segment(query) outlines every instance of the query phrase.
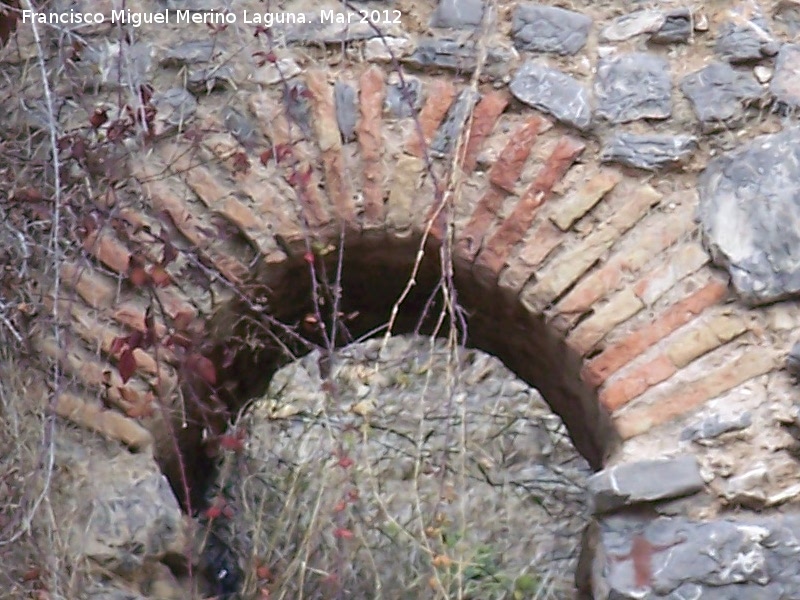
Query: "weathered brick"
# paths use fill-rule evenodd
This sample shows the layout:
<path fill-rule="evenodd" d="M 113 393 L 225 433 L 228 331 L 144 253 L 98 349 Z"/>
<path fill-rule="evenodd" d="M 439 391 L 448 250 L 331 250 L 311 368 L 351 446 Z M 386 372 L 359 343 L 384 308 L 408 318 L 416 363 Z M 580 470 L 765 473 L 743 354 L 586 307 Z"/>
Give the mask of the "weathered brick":
<path fill-rule="evenodd" d="M 727 361 L 709 374 L 696 380 L 682 383 L 673 390 L 659 396 L 646 403 L 632 403 L 615 418 L 617 429 L 623 438 L 627 439 L 644 433 L 654 427 L 681 416 L 714 398 L 755 377 L 769 372 L 777 366 L 777 357 L 768 349 L 751 346 L 737 357 Z"/>
<path fill-rule="evenodd" d="M 382 223 L 384 216 L 383 194 L 385 173 L 382 159 L 384 143 L 382 129 L 382 112 L 385 95 L 384 73 L 382 69 L 374 66 L 367 69 L 360 78 L 360 107 L 361 117 L 357 126 L 357 135 L 362 162 L 363 178 L 362 192 L 363 196 L 365 225 L 369 227 Z"/>
<path fill-rule="evenodd" d="M 269 230 L 280 232 L 285 237 L 302 237 L 302 225 L 297 221 L 295 207 L 287 201 L 286 194 L 278 188 L 274 171 L 256 165 L 247 173 L 241 174 L 237 181 L 237 190 L 249 199 L 249 204 L 257 218 L 260 226 L 269 222 Z"/>
<path fill-rule="evenodd" d="M 743 333 L 748 329 L 744 320 L 740 317 L 729 314 L 722 314 L 713 318 L 709 321 L 708 325 L 721 342 L 727 342 Z"/>
<path fill-rule="evenodd" d="M 94 308 L 101 308 L 110 307 L 116 298 L 117 286 L 100 274 L 88 267 L 69 262 L 63 262 L 61 266 L 62 279 L 66 285 L 72 287 L 87 304 Z"/>
<path fill-rule="evenodd" d="M 278 166 L 284 180 L 294 190 L 303 217 L 312 231 L 319 231 L 331 220 L 326 207 L 326 203 L 320 192 L 321 182 L 319 175 L 314 167 L 319 161 L 308 150 L 306 144 L 302 142 L 302 133 L 299 127 L 290 126 L 283 107 L 277 104 L 269 95 L 265 94 L 251 94 L 249 105 L 257 120 L 261 124 L 264 135 L 269 138 L 274 147 L 290 148 L 289 154 L 283 157 Z"/>
<path fill-rule="evenodd" d="M 215 208 L 218 203 L 232 195 L 232 190 L 226 186 L 220 185 L 221 176 L 212 174 L 207 168 L 200 166 L 191 166 L 183 170 L 182 176 L 190 187 L 200 199 L 206 207 Z M 180 169 L 180 165 L 175 165 L 175 168 Z"/>
<path fill-rule="evenodd" d="M 608 221 L 608 225 L 613 228 L 620 234 L 624 233 L 630 229 L 640 221 L 647 213 L 651 209 L 661 201 L 662 195 L 649 185 L 643 185 L 638 187 L 629 195 L 633 196 L 630 201 L 612 215 Z"/>
<path fill-rule="evenodd" d="M 95 431 L 111 439 L 120 441 L 133 450 L 142 451 L 153 446 L 154 441 L 152 435 L 149 431 L 134 420 L 130 418 L 111 410 L 105 410 L 99 402 L 90 402 L 83 398 L 70 393 L 62 393 L 57 396 L 56 407 L 56 412 L 59 416 L 85 428 Z"/>
<path fill-rule="evenodd" d="M 545 220 L 536 226 L 528 236 L 518 256 L 510 258 L 507 268 L 502 271 L 499 285 L 518 294 L 533 275 L 536 268 L 563 240 L 563 233 L 549 221 Z"/>
<path fill-rule="evenodd" d="M 265 227 L 264 223 L 259 219 L 251 209 L 235 198 L 227 198 L 220 207 L 218 207 L 216 212 L 238 228 L 246 237 L 250 237 L 251 234 L 258 231 L 262 231 Z"/>
<path fill-rule="evenodd" d="M 460 254 L 467 258 L 470 264 L 481 248 L 482 240 L 501 208 L 507 194 L 497 186 L 490 185 L 473 212 L 468 223 L 462 230 L 457 232 L 457 247 Z"/>
<path fill-rule="evenodd" d="M 525 163 L 538 136 L 547 125 L 545 120 L 537 116 L 532 116 L 522 126 L 513 133 L 494 165 L 490 168 L 489 175 L 490 182 L 496 186 L 510 193 L 514 193 L 514 189 Z"/>
<path fill-rule="evenodd" d="M 489 171 L 490 184 L 484 195 L 475 208 L 466 226 L 458 233 L 457 249 L 470 263 L 482 248 L 484 236 L 497 216 L 507 195 L 512 192 L 538 135 L 546 123 L 542 118 L 534 116 L 529 119 L 512 134 L 497 160 Z"/>
<path fill-rule="evenodd" d="M 312 69 L 307 72 L 306 82 L 312 97 L 312 104 L 315 118 L 313 122 L 319 148 L 322 154 L 322 161 L 326 190 L 338 219 L 351 223 L 355 220 L 355 211 L 352 199 L 353 194 L 350 179 L 346 173 L 340 133 L 336 117 L 336 112 L 332 86 L 328 82 L 326 70 Z"/>
<path fill-rule="evenodd" d="M 637 229 L 637 247 L 621 250 L 603 265 L 576 285 L 556 306 L 557 312 L 562 315 L 570 315 L 573 321 L 592 307 L 592 305 L 619 285 L 626 273 L 634 273 L 643 267 L 648 261 L 673 244 L 680 236 L 692 231 L 693 223 L 694 205 L 687 204 L 668 216 L 650 220 L 648 224 L 642 223 Z"/>
<path fill-rule="evenodd" d="M 600 402 L 610 411 L 614 411 L 641 395 L 651 387 L 666 380 L 678 371 L 667 356 L 660 356 L 631 370 L 612 382 L 608 382 L 600 392 L 599 397 Z"/>
<path fill-rule="evenodd" d="M 131 254 L 127 247 L 110 233 L 106 231 L 102 232 L 95 232 L 87 236 L 83 244 L 85 250 L 101 262 L 114 271 L 120 274 L 126 274 L 128 270 Z"/>
<path fill-rule="evenodd" d="M 617 211 L 600 227 L 587 237 L 577 246 L 565 253 L 542 274 L 538 282 L 523 292 L 522 300 L 532 311 L 539 313 L 574 283 L 614 245 L 619 237 L 635 225 L 662 197 L 651 186 L 642 186 L 622 208 Z"/>
<path fill-rule="evenodd" d="M 112 314 L 113 319 L 119 323 L 131 329 L 146 332 L 145 321 L 145 310 L 129 301 L 116 307 Z M 164 325 L 156 320 L 155 326 L 155 330 L 157 338 L 161 338 L 166 335 L 167 331 Z"/>
<path fill-rule="evenodd" d="M 477 158 L 483 144 L 494 128 L 497 121 L 509 102 L 509 97 L 507 91 L 490 91 L 484 95 L 475 108 L 473 113 L 470 132 L 464 155 L 464 169 L 466 173 L 470 173 L 474 170 L 477 163 Z"/>
<path fill-rule="evenodd" d="M 669 289 L 682 279 L 698 270 L 708 262 L 709 258 L 702 246 L 696 242 L 692 242 L 677 248 L 670 252 L 666 262 L 634 285 L 634 291 L 647 305 L 651 305 Z"/>
<path fill-rule="evenodd" d="M 614 243 L 618 237 L 618 233 L 612 228 L 608 227 L 599 230 L 584 239 L 580 245 L 565 253 L 543 273 L 539 277 L 538 281 L 524 289 L 520 299 L 531 312 L 539 314 L 572 284 L 580 278 Z"/>
<path fill-rule="evenodd" d="M 579 354 L 584 355 L 594 348 L 609 332 L 644 308 L 644 304 L 630 289 L 626 289 L 613 296 L 608 302 L 596 310 L 594 314 L 579 325 L 568 335 L 567 339 L 569 343 Z"/>
<path fill-rule="evenodd" d="M 194 246 L 201 249 L 206 248 L 212 241 L 199 225 L 200 221 L 192 212 L 187 205 L 172 187 L 166 181 L 147 178 L 144 187 L 153 209 L 158 213 L 166 212 L 179 232 Z"/>
<path fill-rule="evenodd" d="M 98 312 L 87 310 L 74 303 L 62 300 L 62 313 L 71 313 L 73 330 L 89 345 L 90 350 L 102 352 L 106 357 L 111 355 L 114 341 L 117 337 L 123 335 L 123 331 L 104 320 Z M 150 375 L 158 376 L 158 381 L 151 382 L 157 390 L 164 391 L 174 388 L 177 382 L 177 377 L 174 371 L 169 365 L 177 363 L 174 353 L 161 345 L 159 349 L 159 358 L 161 363 L 157 364 L 154 358 L 141 349 L 135 349 L 134 354 L 138 368 Z"/>
<path fill-rule="evenodd" d="M 455 86 L 447 79 L 437 79 L 432 82 L 426 103 L 418 115 L 419 129 L 414 128 L 406 140 L 405 151 L 416 157 L 424 157 L 424 150 L 430 142 L 453 102 L 457 93 Z"/>
<path fill-rule="evenodd" d="M 255 122 L 259 124 L 263 135 L 271 141 L 274 146 L 290 144 L 297 141 L 302 135 L 298 127 L 291 127 L 287 118 L 283 107 L 267 92 L 250 93 L 248 104 L 250 110 L 255 117 Z"/>
<path fill-rule="evenodd" d="M 706 285 L 667 309 L 648 324 L 642 326 L 617 343 L 609 347 L 585 366 L 583 373 L 584 380 L 591 385 L 599 386 L 612 374 L 641 354 L 651 346 L 691 320 L 705 309 L 721 300 L 727 292 L 727 283 L 717 280 L 713 280 Z"/>
<path fill-rule="evenodd" d="M 504 265 L 513 247 L 523 239 L 535 216 L 538 208 L 548 199 L 556 182 L 562 177 L 585 148 L 585 143 L 566 136 L 560 139 L 538 175 L 522 196 L 513 211 L 501 224 L 485 245 L 476 260 L 494 272 L 499 272 Z"/>
<path fill-rule="evenodd" d="M 330 218 L 325 207 L 325 203 L 320 192 L 320 182 L 319 177 L 313 167 L 311 162 L 303 161 L 284 169 L 283 173 L 285 181 L 294 189 L 303 216 L 312 231 L 321 229 L 325 225 L 330 222 Z"/>
<path fill-rule="evenodd" d="M 551 217 L 552 221 L 563 231 L 570 229 L 572 225 L 592 208 L 609 192 L 618 184 L 623 177 L 617 170 L 603 169 L 592 177 L 587 183 L 578 190 L 561 201 Z"/>
<path fill-rule="evenodd" d="M 746 331 L 746 326 L 743 320 L 731 315 L 720 315 L 680 335 L 668 345 L 665 351 L 666 354 L 677 367 L 682 368 L 701 356 L 725 343 Z"/>
<path fill-rule="evenodd" d="M 386 222 L 387 226 L 397 230 L 408 230 L 411 226 L 415 217 L 413 206 L 416 197 L 419 193 L 420 180 L 425 168 L 424 161 L 416 157 L 402 154 L 394 166 L 394 175 L 389 193 L 389 197 L 386 206 Z"/>

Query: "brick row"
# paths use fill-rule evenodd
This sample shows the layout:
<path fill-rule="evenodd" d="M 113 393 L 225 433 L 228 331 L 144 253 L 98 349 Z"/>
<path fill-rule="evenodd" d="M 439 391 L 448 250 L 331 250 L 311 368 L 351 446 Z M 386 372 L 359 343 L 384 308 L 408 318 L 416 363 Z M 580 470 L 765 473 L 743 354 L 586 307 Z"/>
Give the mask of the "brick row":
<path fill-rule="evenodd" d="M 393 176 L 385 208 L 386 214 L 385 220 L 387 227 L 397 232 L 410 231 L 416 217 L 414 206 L 419 201 L 419 197 L 425 194 L 421 189 L 423 176 L 425 172 L 425 163 L 422 159 L 406 154 L 401 154 L 393 165 Z"/>
<path fill-rule="evenodd" d="M 639 402 L 632 404 L 615 417 L 616 426 L 622 437 L 626 439 L 642 434 L 654 427 L 676 418 L 731 390 L 744 382 L 769 372 L 777 366 L 778 359 L 772 350 L 750 345 L 737 356 L 726 359 L 722 365 L 712 370 L 703 376 L 689 381 L 682 381 L 646 402 Z"/>
<path fill-rule="evenodd" d="M 476 106 L 473 112 L 470 130 L 464 153 L 463 169 L 468 174 L 473 172 L 476 166 L 479 153 L 485 141 L 493 131 L 497 121 L 509 103 L 509 97 L 506 91 L 493 91 L 485 93 Z"/>
<path fill-rule="evenodd" d="M 534 284 L 528 286 L 521 295 L 521 299 L 528 309 L 537 314 L 541 312 L 584 275 L 617 241 L 622 235 L 636 225 L 654 205 L 660 201 L 661 195 L 650 186 L 646 185 L 636 190 L 631 199 L 610 217 L 608 221 L 574 247 L 557 258 L 552 263 Z"/>
<path fill-rule="evenodd" d="M 537 138 L 546 125 L 545 121 L 537 116 L 533 116 L 514 132 L 506 144 L 499 157 L 489 171 L 490 186 L 475 208 L 466 226 L 459 232 L 457 245 L 460 253 L 471 262 L 481 249 L 483 238 L 496 218 L 508 194 L 512 193 Z"/>
<path fill-rule="evenodd" d="M 616 343 L 607 348 L 584 367 L 582 379 L 591 385 L 599 386 L 612 374 L 641 354 L 653 345 L 693 319 L 704 310 L 720 301 L 727 294 L 727 283 L 713 278 L 711 281 L 682 300 L 672 305 L 656 317 L 653 321 L 638 328 Z"/>
<path fill-rule="evenodd" d="M 56 402 L 56 413 L 61 417 L 89 430 L 94 431 L 110 439 L 120 441 L 134 451 L 144 451 L 154 446 L 153 435 L 143 426 L 133 419 L 112 410 L 104 409 L 100 402 L 88 400 L 85 397 L 66 392 L 58 395 Z"/>
<path fill-rule="evenodd" d="M 371 66 L 360 76 L 360 117 L 356 131 L 362 163 L 363 183 L 362 189 L 364 210 L 364 226 L 371 228 L 383 223 L 384 209 L 383 201 L 385 172 L 383 162 L 383 149 L 384 145 L 382 116 L 383 106 L 386 94 L 383 70 L 376 66 Z"/>
<path fill-rule="evenodd" d="M 593 305 L 618 287 L 628 275 L 634 274 L 655 258 L 660 258 L 660 253 L 674 244 L 681 236 L 690 234 L 694 227 L 693 220 L 694 208 L 688 204 L 665 216 L 659 213 L 640 224 L 635 231 L 635 244 L 627 244 L 619 249 L 610 259 L 584 278 L 556 304 L 554 311 L 558 316 L 552 323 L 561 332 L 567 332 L 580 316 L 591 309 Z"/>
<path fill-rule="evenodd" d="M 326 72 L 319 69 L 311 69 L 306 74 L 306 83 L 311 95 L 311 102 L 314 114 L 313 124 L 321 156 L 326 189 L 330 201 L 338 219 L 347 223 L 355 223 L 355 211 L 353 203 L 353 192 L 351 179 L 346 172 L 342 147 L 341 137 L 336 116 L 333 88 L 328 81 Z"/>
<path fill-rule="evenodd" d="M 643 309 L 645 305 L 641 299 L 630 289 L 625 289 L 614 296 L 606 303 L 594 311 L 593 315 L 576 327 L 567 337 L 568 344 L 582 355 L 586 355 L 609 333 L 618 325 L 623 323 Z"/>
<path fill-rule="evenodd" d="M 554 224 L 564 231 L 568 231 L 572 225 L 587 213 L 621 181 L 622 176 L 617 170 L 603 169 L 597 173 L 585 184 L 579 189 L 560 201 L 550 218 Z"/>
<path fill-rule="evenodd" d="M 326 209 L 326 203 L 320 194 L 321 181 L 314 167 L 317 161 L 301 141 L 302 135 L 298 127 L 292 126 L 285 113 L 284 108 L 265 93 L 250 95 L 250 110 L 255 114 L 265 136 L 271 141 L 275 155 L 272 160 L 276 160 L 282 177 L 294 191 L 303 217 L 312 231 L 320 230 L 332 220 Z"/>
<path fill-rule="evenodd" d="M 564 175 L 585 148 L 585 143 L 570 137 L 566 136 L 560 139 L 538 175 L 521 197 L 513 211 L 500 225 L 486 243 L 476 259 L 477 265 L 491 272 L 499 274 L 514 246 L 522 240 L 533 222 L 538 208 L 549 198 L 553 187 Z"/>

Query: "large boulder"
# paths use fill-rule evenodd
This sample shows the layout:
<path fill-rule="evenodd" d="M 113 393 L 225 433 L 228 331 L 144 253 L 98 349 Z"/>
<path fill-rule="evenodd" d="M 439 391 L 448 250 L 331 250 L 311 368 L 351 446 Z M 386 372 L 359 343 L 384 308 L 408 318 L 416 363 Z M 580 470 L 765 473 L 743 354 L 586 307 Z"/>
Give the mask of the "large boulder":
<path fill-rule="evenodd" d="M 744 301 L 752 305 L 764 304 L 800 295 L 800 128 L 793 127 L 776 134 L 760 136 L 743 147 L 711 161 L 699 178 L 699 218 L 705 243 L 715 263 L 729 271 L 735 290 Z"/>

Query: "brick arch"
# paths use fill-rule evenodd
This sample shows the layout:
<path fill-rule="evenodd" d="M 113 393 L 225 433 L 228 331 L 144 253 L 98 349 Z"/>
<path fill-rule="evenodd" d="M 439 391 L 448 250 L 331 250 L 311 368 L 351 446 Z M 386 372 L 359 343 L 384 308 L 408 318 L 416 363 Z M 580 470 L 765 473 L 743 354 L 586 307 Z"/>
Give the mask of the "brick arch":
<path fill-rule="evenodd" d="M 157 226 L 165 214 L 188 253 L 195 253 L 229 282 L 245 285 L 253 281 L 274 291 L 273 304 L 299 307 L 308 241 L 315 247 L 336 246 L 344 231 L 346 298 L 376 320 L 387 317 L 397 286 L 370 298 L 377 281 L 402 282 L 424 247 L 423 269 L 415 293 L 423 297 L 438 276 L 436 256 L 447 235 L 442 205 L 452 210 L 455 280 L 470 318 L 470 343 L 500 357 L 515 372 L 535 386 L 565 420 L 580 451 L 599 469 L 619 441 L 640 435 L 775 367 L 774 357 L 753 343 L 747 315 L 726 304 L 727 281 L 712 269 L 694 230 L 694 191 L 653 186 L 637 174 L 599 165 L 595 143 L 560 128 L 533 110 L 515 104 L 505 91 L 434 77 L 424 79 L 425 102 L 417 119 L 388 118 L 383 109 L 388 84 L 384 70 L 373 65 L 348 70 L 346 82 L 357 90 L 357 122 L 352 138 L 344 142 L 337 120 L 333 80 L 329 71 L 312 69 L 300 76 L 304 84 L 290 101 L 304 116 L 290 116 L 280 90 L 239 91 L 236 107 L 212 95 L 201 106 L 194 129 L 204 135 L 163 138 L 149 153 L 132 156 L 129 167 L 142 188 L 142 204 L 122 215 L 131 222 Z M 108 387 L 106 362 L 90 357 L 89 347 L 111 354 L 112 327 L 142 329 L 147 301 L 137 289 L 118 290 L 113 279 L 91 265 L 65 265 L 66 278 L 84 301 L 72 308 L 74 329 L 88 344 L 64 359 L 85 389 Z M 100 411 L 80 401 L 81 393 L 68 393 L 59 402 L 60 413 L 139 447 L 149 444 L 157 423 L 144 426 L 113 411 Z M 189 280 L 158 290 L 171 317 L 184 313 L 207 320 L 237 300 L 222 280 L 209 283 L 218 303 L 212 307 L 204 290 Z M 131 271 L 131 250 L 106 229 L 88 238 L 86 248 L 98 265 L 124 276 Z M 113 401 L 122 407 L 154 385 L 155 357 L 137 352 L 138 376 L 125 385 L 112 375 Z M 167 369 L 156 384 L 172 389 L 174 374 Z M 215 323 L 218 337 L 226 334 L 222 319 Z M 217 235 L 221 221 L 234 235 Z M 288 321 L 298 315 L 287 308 Z"/>

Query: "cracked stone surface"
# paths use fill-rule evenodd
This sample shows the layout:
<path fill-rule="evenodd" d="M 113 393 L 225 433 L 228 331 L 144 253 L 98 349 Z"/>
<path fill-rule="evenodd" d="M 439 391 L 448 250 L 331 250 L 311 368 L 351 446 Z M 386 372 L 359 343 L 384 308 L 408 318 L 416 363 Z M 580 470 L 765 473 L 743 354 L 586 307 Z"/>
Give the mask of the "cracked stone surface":
<path fill-rule="evenodd" d="M 715 261 L 729 271 L 733 285 L 743 301 L 756 305 L 796 296 L 800 291 L 800 258 L 794 250 L 800 243 L 800 234 L 797 226 L 800 213 L 800 129 L 794 127 L 777 134 L 761 136 L 732 153 L 712 161 L 700 177 L 699 186 L 701 203 L 699 215 L 705 241 Z"/>
<path fill-rule="evenodd" d="M 248 431 L 246 452 L 226 461 L 218 488 L 235 491 L 227 498 L 236 516 L 218 522 L 218 533 L 233 547 L 244 564 L 253 551 L 272 561 L 298 542 L 293 538 L 318 529 L 322 545 L 336 544 L 329 534 L 337 524 L 310 524 L 303 512 L 318 501 L 326 514 L 352 488 L 358 493 L 341 514 L 338 525 L 355 531 L 372 556 L 348 555 L 354 578 L 345 582 L 358 597 L 370 597 L 377 576 L 385 589 L 425 595 L 416 580 L 420 569 L 414 540 L 396 535 L 397 526 L 424 536 L 418 529 L 435 514 L 440 527 L 454 532 L 459 526 L 462 501 L 466 523 L 474 524 L 491 514 L 496 526 L 466 529 L 463 549 L 476 561 L 476 548 L 490 553 L 499 586 L 495 592 L 477 580 L 473 592 L 482 597 L 494 597 L 527 570 L 538 571 L 548 565 L 554 569 L 548 595 L 567 593 L 580 530 L 586 517 L 584 489 L 588 468 L 567 440 L 565 429 L 533 390 L 511 376 L 497 359 L 476 351 L 461 351 L 455 364 L 460 382 L 448 393 L 448 352 L 443 341 L 432 345 L 426 337 L 392 337 L 383 349 L 381 339 L 351 346 L 336 355 L 330 383 L 324 384 L 319 371 L 319 355 L 315 352 L 277 372 L 266 395 L 258 401 L 240 424 Z M 266 520 L 285 530 L 300 529 L 284 538 L 272 525 L 261 529 L 253 519 L 253 502 L 260 498 L 267 504 L 257 508 Z M 290 500 L 300 511 L 281 514 L 279 507 Z M 344 457 L 353 464 L 344 469 L 335 465 Z M 321 547 L 311 562 L 326 560 Z M 316 585 L 310 581 L 304 591 L 312 593 Z M 527 534 L 508 536 L 509 531 L 523 531 Z M 252 540 L 242 547 L 236 540 Z M 429 542 L 437 549 L 435 535 Z M 458 479 L 463 467 L 466 479 Z"/>

